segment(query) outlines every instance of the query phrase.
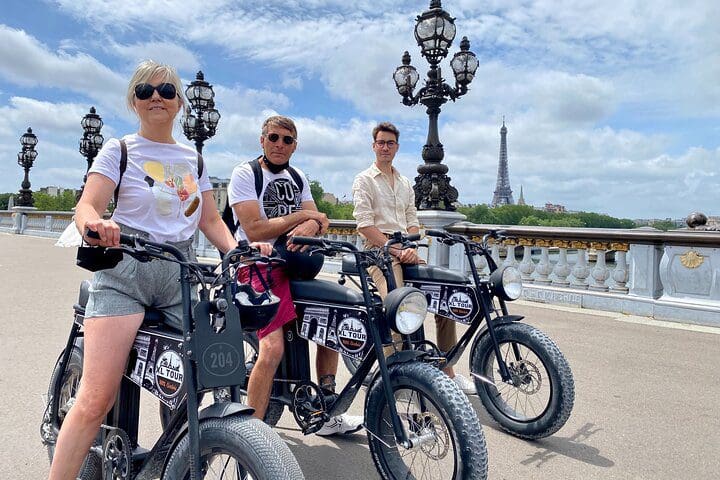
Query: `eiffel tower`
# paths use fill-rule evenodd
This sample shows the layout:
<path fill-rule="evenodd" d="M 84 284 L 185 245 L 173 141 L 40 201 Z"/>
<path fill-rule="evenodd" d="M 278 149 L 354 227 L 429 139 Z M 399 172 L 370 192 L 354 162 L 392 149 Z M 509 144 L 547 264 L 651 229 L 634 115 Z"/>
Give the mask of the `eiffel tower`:
<path fill-rule="evenodd" d="M 505 125 L 505 121 L 503 116 L 503 123 L 500 131 L 501 135 L 501 139 L 499 161 L 497 181 L 496 187 L 491 205 L 493 207 L 501 205 L 511 205 L 515 203 L 512 195 L 512 191 L 510 186 L 507 153 L 507 129 Z"/>

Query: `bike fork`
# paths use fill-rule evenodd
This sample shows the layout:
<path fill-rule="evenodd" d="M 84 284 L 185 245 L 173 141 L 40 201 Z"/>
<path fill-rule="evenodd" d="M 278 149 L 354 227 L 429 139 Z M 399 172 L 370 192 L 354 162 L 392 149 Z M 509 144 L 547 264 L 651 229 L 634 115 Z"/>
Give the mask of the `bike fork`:
<path fill-rule="evenodd" d="M 411 448 L 412 444 L 409 440 L 404 429 L 401 424 L 398 412 L 396 406 L 388 369 L 386 359 L 383 352 L 383 348 L 377 328 L 370 328 L 373 338 L 374 347 L 378 353 L 378 365 L 383 383 L 385 386 L 385 395 L 391 418 L 393 429 L 397 443 L 405 448 Z M 374 432 L 371 432 L 375 438 Z"/>

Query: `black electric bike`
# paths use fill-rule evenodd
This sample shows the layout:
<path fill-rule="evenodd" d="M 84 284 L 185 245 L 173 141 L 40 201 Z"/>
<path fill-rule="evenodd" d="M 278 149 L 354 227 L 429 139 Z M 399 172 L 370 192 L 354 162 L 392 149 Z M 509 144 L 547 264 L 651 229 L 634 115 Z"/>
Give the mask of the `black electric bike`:
<path fill-rule="evenodd" d="M 418 288 L 426 295 L 430 312 L 470 327 L 447 353 L 440 351 L 436 345 L 425 339 L 422 328 L 411 337 L 412 348 L 426 350 L 439 368 L 455 365 L 474 337 L 470 357 L 470 369 L 478 394 L 487 412 L 510 434 L 527 439 L 544 438 L 557 432 L 568 420 L 574 404 L 574 381 L 570 367 L 565 357 L 553 341 L 541 331 L 525 323 L 519 323 L 524 317 L 510 314 L 505 303 L 519 298 L 522 290 L 521 275 L 517 268 L 512 266 L 498 266 L 492 257 L 487 243 L 490 238 L 500 241 L 506 238 L 503 230 L 492 230 L 478 242 L 462 236 L 442 231 L 428 230 L 425 234 L 447 245 L 462 244 L 470 266 L 471 278 L 449 269 L 428 265 L 403 265 L 404 285 Z M 386 244 L 382 251 L 383 259 L 380 263 L 391 291 L 395 284 L 389 247 L 396 244 L 408 245 L 408 238 L 397 232 Z M 358 275 L 357 265 L 351 257 L 344 255 L 341 270 L 341 281 Z M 480 254 L 486 259 L 491 273 L 488 279 L 481 279 L 473 259 Z M 357 363 L 351 359 L 343 359 L 351 373 L 357 370 Z"/>
<path fill-rule="evenodd" d="M 79 477 L 83 480 L 108 480 L 161 478 L 169 480 L 211 478 L 268 479 L 304 479 L 298 463 L 285 443 L 266 424 L 252 417 L 253 409 L 220 394 L 245 381 L 245 363 L 241 349 L 243 332 L 241 316 L 247 311 L 255 312 L 269 321 L 277 307 L 240 310 L 234 303 L 235 276 L 228 273 L 240 262 L 268 260 L 246 244 L 240 245 L 223 258 L 221 273 L 217 275 L 206 265 L 187 261 L 182 252 L 172 245 L 152 242 L 136 235 L 121 235 L 120 248 L 80 247 L 78 264 L 93 271 L 118 265 L 124 253 L 140 261 L 171 261 L 179 264 L 183 314 L 181 326 L 173 322 L 159 311 L 149 309 L 137 334 L 116 401 L 82 465 Z M 55 366 L 48 391 L 48 401 L 41 427 L 42 440 L 52 461 L 59 430 L 74 401 L 82 375 L 84 338 L 83 325 L 90 282 L 83 281 L 78 302 L 74 307 L 74 320 L 66 345 Z M 139 410 L 141 387 L 156 396 L 171 413 L 158 440 L 149 451 L 138 444 Z M 214 403 L 199 411 L 200 397 L 205 392 L 214 392 Z M 199 283 L 199 302 L 192 306 L 191 291 L 193 281 Z M 210 298 L 210 289 L 215 289 L 214 299 Z"/>
<path fill-rule="evenodd" d="M 378 364 L 366 395 L 364 413 L 370 451 L 377 469 L 383 479 L 435 478 L 462 479 L 487 479 L 487 454 L 484 436 L 476 414 L 466 396 L 447 376 L 423 360 L 427 353 L 417 350 L 399 351 L 385 358 L 382 347 L 391 343 L 390 328 L 406 335 L 422 326 L 427 307 L 425 296 L 416 288 L 402 287 L 390 293 L 384 301 L 371 293 L 366 273 L 360 273 L 360 292 L 320 279 L 291 281 L 291 290 L 298 317 L 295 325 L 291 322 L 284 331 L 285 354 L 277 371 L 265 420 L 272 425 L 276 424 L 286 406 L 293 414 L 296 422 L 305 434 L 316 432 L 331 418 L 346 412 L 373 366 Z M 359 361 L 357 371 L 338 395 L 329 392 L 312 382 L 308 340 Z M 293 243 L 315 247 L 313 254 L 334 255 L 340 251 L 349 254 L 361 265 L 375 264 L 375 252 L 360 252 L 352 243 L 294 236 Z M 247 368 L 251 370 L 258 351 L 257 336 L 246 335 Z"/>

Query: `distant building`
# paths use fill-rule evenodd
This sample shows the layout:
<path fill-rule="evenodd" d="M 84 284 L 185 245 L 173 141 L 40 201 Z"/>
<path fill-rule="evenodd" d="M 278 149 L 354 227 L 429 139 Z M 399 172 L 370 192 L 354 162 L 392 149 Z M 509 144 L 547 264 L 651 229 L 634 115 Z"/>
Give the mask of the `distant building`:
<path fill-rule="evenodd" d="M 523 187 L 521 184 L 521 187 L 520 196 L 517 204 L 520 205 L 525 206 L 526 204 L 523 193 Z"/>
<path fill-rule="evenodd" d="M 543 209 L 544 211 L 554 213 L 566 213 L 566 207 L 563 205 L 558 204 L 546 203 Z"/>
<path fill-rule="evenodd" d="M 210 176 L 209 180 L 212 186 L 217 209 L 221 214 L 224 210 L 227 202 L 227 189 L 230 179 L 226 178 L 221 178 Z"/>
<path fill-rule="evenodd" d="M 52 197 L 57 197 L 64 194 L 65 191 L 70 190 L 75 194 L 77 190 L 73 189 L 69 189 L 61 187 L 55 186 L 46 186 L 48 187 L 43 187 L 38 190 L 40 193 L 44 193 Z"/>
<path fill-rule="evenodd" d="M 500 205 L 511 205 L 515 203 L 513 199 L 512 192 L 510 185 L 508 160 L 507 155 L 507 128 L 503 117 L 503 123 L 500 130 L 501 138 L 498 172 L 496 187 L 491 205 L 492 208 Z"/>
<path fill-rule="evenodd" d="M 333 205 L 337 205 L 339 202 L 337 198 L 334 194 L 327 192 L 323 194 L 322 199 L 324 201 L 329 203 Z"/>

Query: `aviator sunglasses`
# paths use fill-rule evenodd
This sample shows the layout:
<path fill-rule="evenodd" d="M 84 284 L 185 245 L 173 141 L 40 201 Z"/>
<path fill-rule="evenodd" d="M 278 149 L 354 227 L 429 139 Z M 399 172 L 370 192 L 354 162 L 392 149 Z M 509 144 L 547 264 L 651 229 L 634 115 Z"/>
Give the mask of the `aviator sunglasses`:
<path fill-rule="evenodd" d="M 154 91 L 156 90 L 161 97 L 168 100 L 174 99 L 177 95 L 175 86 L 171 83 L 162 83 L 156 86 L 154 86 L 148 83 L 141 83 L 136 85 L 134 90 L 136 98 L 140 100 L 146 100 L 152 97 Z"/>
<path fill-rule="evenodd" d="M 281 138 L 279 134 L 275 133 L 271 133 L 267 135 L 266 136 L 266 137 L 270 142 L 275 143 Z M 285 145 L 291 145 L 295 142 L 295 138 L 291 136 L 287 135 L 283 136 L 282 135 L 282 140 Z"/>

